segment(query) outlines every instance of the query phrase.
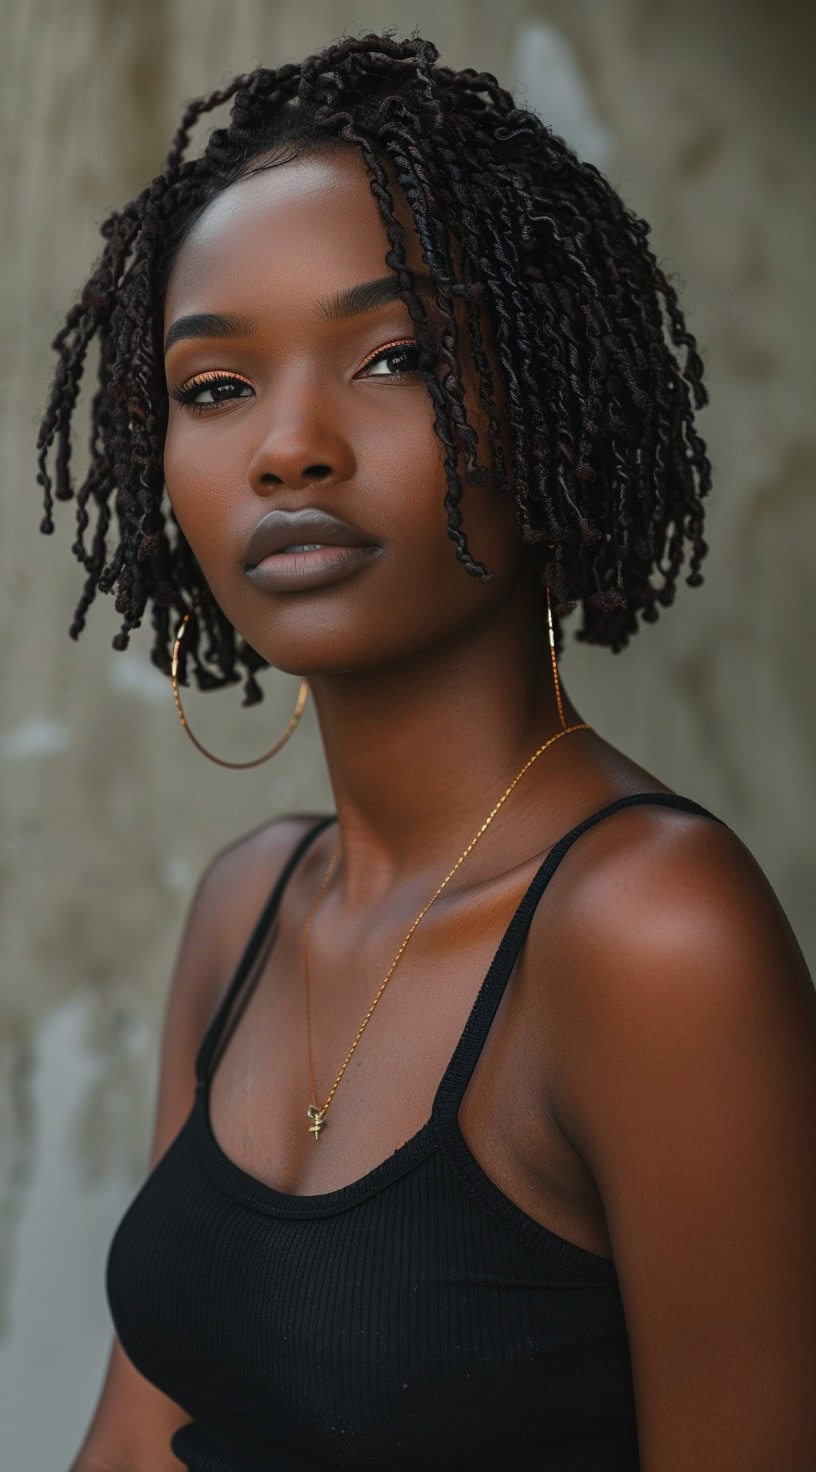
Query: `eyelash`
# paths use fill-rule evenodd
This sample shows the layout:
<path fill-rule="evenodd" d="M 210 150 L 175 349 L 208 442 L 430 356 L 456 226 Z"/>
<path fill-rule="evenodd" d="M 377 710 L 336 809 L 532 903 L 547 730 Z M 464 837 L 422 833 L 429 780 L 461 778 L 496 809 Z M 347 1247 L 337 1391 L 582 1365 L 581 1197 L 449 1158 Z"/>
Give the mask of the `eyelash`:
<path fill-rule="evenodd" d="M 197 394 L 206 388 L 232 387 L 235 383 L 251 389 L 251 382 L 240 375 L 211 371 L 200 375 L 184 384 L 169 388 L 169 396 L 194 413 L 201 414 L 209 412 L 219 407 L 218 401 L 208 404 L 195 402 Z M 237 402 L 237 395 L 230 399 L 222 399 L 220 403 Z"/>
<path fill-rule="evenodd" d="M 358 370 L 358 373 L 378 360 L 384 358 L 399 348 L 412 348 L 418 352 L 418 346 L 413 338 L 405 338 L 392 341 L 377 349 L 366 357 Z M 410 369 L 387 376 L 396 377 L 402 377 L 411 372 L 416 372 L 418 369 Z"/>
<path fill-rule="evenodd" d="M 171 387 L 169 391 L 170 397 L 194 413 L 203 414 L 211 412 L 226 403 L 239 402 L 238 395 L 208 403 L 198 403 L 195 398 L 204 388 L 214 389 L 239 385 L 251 388 L 251 383 L 241 375 L 211 371 L 201 374 L 184 384 Z M 395 352 L 398 348 L 419 350 L 416 343 L 411 337 L 393 341 L 377 349 L 365 358 L 357 371 L 361 373 L 365 368 Z M 409 368 L 386 375 L 373 375 L 391 379 L 402 379 L 417 372 L 418 368 Z"/>

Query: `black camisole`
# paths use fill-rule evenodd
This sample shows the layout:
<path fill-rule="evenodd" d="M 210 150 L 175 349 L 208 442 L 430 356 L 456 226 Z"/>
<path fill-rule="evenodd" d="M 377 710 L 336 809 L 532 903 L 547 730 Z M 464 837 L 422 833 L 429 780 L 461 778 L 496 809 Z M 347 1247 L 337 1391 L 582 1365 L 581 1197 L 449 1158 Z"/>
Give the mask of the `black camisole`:
<path fill-rule="evenodd" d="M 559 863 L 579 835 L 618 809 L 638 803 L 659 804 L 713 818 L 705 808 L 676 794 L 639 793 L 614 801 L 580 823 L 553 846 L 529 885 L 498 947 L 423 1127 L 382 1163 L 351 1184 L 321 1195 L 291 1196 L 245 1173 L 220 1149 L 210 1126 L 208 1099 L 213 1060 L 239 995 L 250 984 L 288 879 L 308 845 L 332 819 L 320 821 L 299 843 L 270 896 L 197 1054 L 197 1096 L 187 1120 L 131 1204 L 112 1240 L 107 1263 L 107 1296 L 120 1343 L 137 1369 L 184 1409 L 191 1419 L 172 1436 L 172 1451 L 193 1472 L 635 1472 L 639 1462 L 631 1365 L 623 1308 L 614 1262 L 555 1235 L 506 1198 L 475 1161 L 458 1126 L 458 1110 L 539 901 Z"/>

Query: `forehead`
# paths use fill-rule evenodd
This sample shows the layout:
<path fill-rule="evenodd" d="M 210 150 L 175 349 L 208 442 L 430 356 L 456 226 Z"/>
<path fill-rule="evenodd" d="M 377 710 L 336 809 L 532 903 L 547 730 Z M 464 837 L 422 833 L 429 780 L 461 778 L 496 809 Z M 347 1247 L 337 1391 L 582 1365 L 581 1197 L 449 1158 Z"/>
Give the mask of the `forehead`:
<path fill-rule="evenodd" d="M 235 311 L 242 302 L 248 307 L 260 297 L 286 305 L 331 295 L 332 291 L 387 274 L 384 261 L 389 242 L 363 159 L 356 149 L 345 149 L 265 167 L 230 186 L 211 202 L 186 237 L 172 269 L 165 298 L 165 322 L 188 312 L 214 310 L 220 305 Z M 405 247 L 409 264 L 415 269 L 423 267 L 419 242 L 408 207 L 392 175 L 391 188 L 395 212 L 406 231 Z"/>

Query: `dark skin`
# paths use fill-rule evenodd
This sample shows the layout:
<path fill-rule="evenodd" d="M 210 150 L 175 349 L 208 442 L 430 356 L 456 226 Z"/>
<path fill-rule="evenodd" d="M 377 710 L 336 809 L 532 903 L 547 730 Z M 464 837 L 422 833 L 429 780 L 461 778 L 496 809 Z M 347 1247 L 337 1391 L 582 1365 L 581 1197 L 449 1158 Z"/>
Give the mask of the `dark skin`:
<path fill-rule="evenodd" d="M 309 949 L 317 1103 L 323 1103 L 405 932 L 528 756 L 560 728 L 548 655 L 537 554 L 523 544 L 511 503 L 489 486 L 468 488 L 463 506 L 471 550 L 497 574 L 484 583 L 464 573 L 445 530 L 442 454 L 426 389 L 418 373 L 360 372 L 373 350 L 413 335 L 407 307 L 397 301 L 343 321 L 327 321 L 318 304 L 349 287 L 384 276 L 387 243 L 361 158 L 350 150 L 281 165 L 235 185 L 210 206 L 183 245 L 167 286 L 165 328 L 188 314 L 222 312 L 253 321 L 233 337 L 179 339 L 166 356 L 170 389 L 215 371 L 236 376 L 231 398 L 198 415 L 172 399 L 164 462 L 169 498 L 219 604 L 244 637 L 275 666 L 310 677 L 336 802 L 343 855 L 312 927 Z M 630 1336 L 643 1472 L 808 1472 L 816 1462 L 813 1222 L 816 1218 L 816 1001 L 801 953 L 766 878 L 735 834 L 701 817 L 649 806 L 618 812 L 576 842 L 548 886 L 464 1098 L 458 1124 L 481 1169 L 530 1217 L 583 1248 L 615 1260 Z M 273 952 L 215 1070 L 209 1105 L 220 1147 L 247 1172 L 287 1193 L 320 1194 L 362 1177 L 422 1126 L 502 932 L 547 849 L 578 821 L 620 795 L 668 788 L 588 729 L 559 739 L 531 768 L 416 932 L 344 1072 L 318 1142 L 306 1130 L 309 1098 L 300 967 L 301 930 L 339 832 L 322 834 L 287 888 Z M 168 1005 L 154 1159 L 166 1148 L 190 1109 L 194 1049 L 271 884 L 307 820 L 268 824 L 213 861 L 194 901 Z M 324 508 L 366 530 L 383 551 L 349 580 L 309 592 L 263 592 L 246 577 L 241 554 L 258 520 L 271 506 Z M 166 1438 L 187 1415 L 139 1377 L 116 1346 L 102 1399 L 76 1468 L 173 1468 Z M 410 264 L 423 271 L 420 247 L 403 203 Z M 475 378 L 465 355 L 469 417 L 479 428 Z M 584 719 L 563 692 L 567 724 Z"/>
<path fill-rule="evenodd" d="M 169 348 L 166 367 L 171 390 L 216 369 L 242 375 L 231 401 L 196 414 L 172 400 L 164 468 L 173 508 L 221 606 L 251 644 L 277 667 L 308 675 L 316 703 L 339 817 L 343 859 L 310 933 L 315 1071 L 322 1104 L 404 933 L 528 756 L 560 728 L 549 658 L 536 556 L 523 544 L 512 503 L 488 485 L 466 494 L 467 529 L 473 553 L 496 571 L 489 583 L 465 574 L 444 527 L 442 454 L 420 374 L 359 376 L 359 365 L 377 346 L 412 336 L 411 317 L 401 301 L 347 320 L 327 322 L 317 303 L 383 273 L 383 230 L 360 158 L 347 152 L 279 166 L 241 182 L 213 205 L 185 243 L 168 285 L 164 326 L 200 312 L 219 312 L 255 322 L 255 331 L 225 339 L 183 338 Z M 587 730 L 565 737 L 532 768 L 414 938 L 333 1099 L 319 1150 L 305 1129 L 304 1070 L 292 1060 L 284 1128 L 271 1140 L 261 1173 L 291 1192 L 330 1190 L 363 1173 L 425 1122 L 434 1092 L 504 925 L 550 842 L 595 807 L 626 791 L 660 786 Z M 252 586 L 243 569 L 242 550 L 259 517 L 270 506 L 320 506 L 364 528 L 385 550 L 374 563 L 349 581 L 313 592 L 269 594 Z M 298 932 L 338 835 L 323 836 L 288 893 L 284 912 L 297 920 L 276 945 L 276 971 L 298 978 Z M 530 1118 L 520 1099 L 517 1147 L 528 1160 L 517 1186 L 533 1215 L 546 1219 L 549 1192 L 536 1185 Z M 214 1084 L 214 1112 L 225 1115 L 224 1136 L 240 1138 L 248 1126 L 228 1105 L 229 1079 L 248 1066 L 237 1040 Z M 578 1236 L 607 1254 L 609 1243 L 597 1202 L 590 1199 Z M 424 271 L 419 242 L 403 209 L 412 268 Z M 247 1036 L 291 1038 L 289 1028 L 259 1024 Z M 392 1087 L 399 1056 L 411 1060 L 402 1091 Z M 443 966 L 447 981 L 441 1005 L 430 980 Z M 471 1123 L 477 1140 L 488 1126 L 478 1109 Z M 564 693 L 566 723 L 583 720 Z M 428 1075 L 420 1089 L 416 1059 L 425 1053 Z M 468 410 L 480 425 L 472 374 Z M 428 1007 L 437 1020 L 429 1038 Z"/>

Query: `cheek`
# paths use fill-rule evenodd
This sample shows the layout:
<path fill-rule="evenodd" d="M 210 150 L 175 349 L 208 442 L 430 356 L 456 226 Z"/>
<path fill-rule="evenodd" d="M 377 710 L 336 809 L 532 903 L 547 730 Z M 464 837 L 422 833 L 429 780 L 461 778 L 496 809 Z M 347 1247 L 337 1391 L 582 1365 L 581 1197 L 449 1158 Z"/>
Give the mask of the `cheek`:
<path fill-rule="evenodd" d="M 446 534 L 444 448 L 434 430 L 432 410 L 427 400 L 418 396 L 404 414 L 394 416 L 386 434 L 377 426 L 367 442 L 359 444 L 359 464 L 364 473 L 361 477 L 370 498 L 372 527 L 378 527 L 387 541 L 400 550 L 400 557 L 404 562 L 433 568 L 441 576 L 452 549 Z M 397 394 L 399 389 L 382 391 Z"/>
<path fill-rule="evenodd" d="M 491 486 L 464 488 L 461 511 L 471 553 L 497 574 L 489 584 L 466 574 L 448 532 L 444 446 L 434 429 L 433 407 L 423 387 L 405 389 L 381 387 L 370 409 L 354 415 L 353 447 L 356 472 L 351 481 L 316 487 L 317 497 L 338 513 L 367 528 L 387 545 L 387 555 L 368 584 L 341 583 L 332 595 L 314 603 L 276 603 L 273 608 L 247 585 L 239 570 L 239 525 L 244 531 L 277 502 L 291 502 L 292 494 L 280 486 L 253 486 L 244 431 L 226 415 L 220 425 L 206 425 L 171 410 L 164 446 L 164 472 L 169 500 L 178 523 L 217 602 L 250 644 L 282 668 L 358 667 L 422 649 L 424 645 L 482 615 L 501 599 L 516 575 L 523 547 L 512 503 Z M 470 422 L 478 426 L 482 462 L 489 463 L 486 429 L 470 395 L 468 406 Z"/>
<path fill-rule="evenodd" d="M 446 462 L 447 448 L 435 430 L 433 405 L 423 389 L 406 393 L 397 388 L 381 390 L 384 398 L 392 393 L 401 412 L 388 416 L 387 432 L 379 421 L 365 427 L 355 446 L 364 475 L 367 495 L 372 493 L 372 527 L 378 526 L 398 550 L 405 579 L 419 579 L 431 598 L 445 599 L 447 594 L 471 607 L 489 586 L 464 572 L 448 529 Z M 512 499 L 497 492 L 490 479 L 484 486 L 472 487 L 465 482 L 466 458 L 460 452 L 457 467 L 462 489 L 459 510 L 471 555 L 500 575 L 514 571 L 522 548 L 521 533 Z M 489 423 L 479 404 L 477 386 L 466 377 L 465 398 L 469 424 L 479 433 L 479 461 L 490 470 Z"/>

